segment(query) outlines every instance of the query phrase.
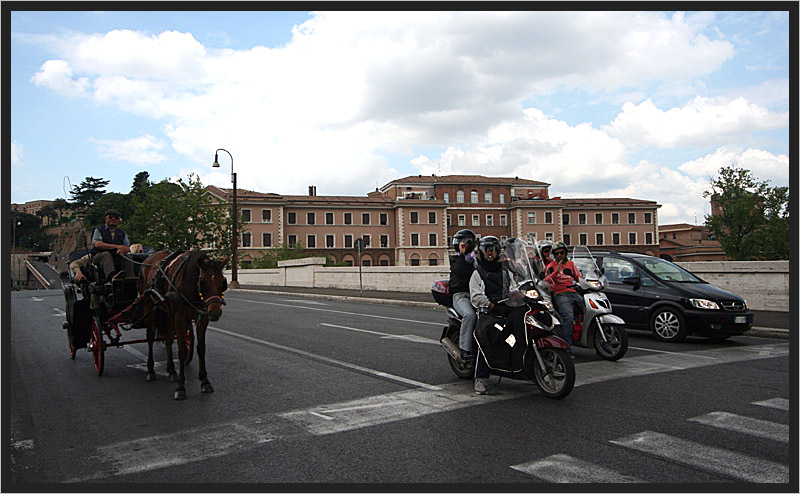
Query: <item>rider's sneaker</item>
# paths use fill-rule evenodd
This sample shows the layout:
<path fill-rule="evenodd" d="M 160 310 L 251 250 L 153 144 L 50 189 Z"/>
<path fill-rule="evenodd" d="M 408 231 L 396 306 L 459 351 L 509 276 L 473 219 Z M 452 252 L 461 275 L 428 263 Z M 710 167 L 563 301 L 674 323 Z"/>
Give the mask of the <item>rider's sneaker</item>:
<path fill-rule="evenodd" d="M 461 350 L 461 357 L 464 361 L 468 361 L 475 360 L 477 356 L 478 355 L 474 352 L 463 350 Z"/>
<path fill-rule="evenodd" d="M 474 384 L 474 390 L 476 394 L 483 395 L 487 394 L 487 384 L 485 379 L 481 378 L 476 378 Z"/>

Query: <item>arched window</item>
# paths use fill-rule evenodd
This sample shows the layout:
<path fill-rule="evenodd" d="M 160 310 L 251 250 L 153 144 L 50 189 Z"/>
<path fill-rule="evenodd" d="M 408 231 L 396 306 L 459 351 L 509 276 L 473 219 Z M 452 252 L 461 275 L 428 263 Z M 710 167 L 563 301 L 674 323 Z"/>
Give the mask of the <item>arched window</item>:
<path fill-rule="evenodd" d="M 472 204 L 478 203 L 479 196 L 477 190 L 472 190 L 471 193 L 471 203 L 474 203 Z"/>

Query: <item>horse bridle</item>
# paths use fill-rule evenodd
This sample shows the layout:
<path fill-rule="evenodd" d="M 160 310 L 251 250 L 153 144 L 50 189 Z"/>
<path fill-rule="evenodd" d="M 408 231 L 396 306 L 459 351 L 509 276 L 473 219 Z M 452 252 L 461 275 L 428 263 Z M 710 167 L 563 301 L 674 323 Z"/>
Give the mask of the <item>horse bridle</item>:
<path fill-rule="evenodd" d="M 198 279 L 197 287 L 201 302 L 203 302 L 203 308 L 206 309 L 215 301 L 219 301 L 220 305 L 226 305 L 224 298 L 224 293 L 227 288 L 227 281 L 222 274 L 218 275 L 223 277 L 223 287 L 219 295 L 214 295 L 208 298 L 204 298 L 202 286 L 204 278 L 207 276 L 201 268 L 201 274 Z M 211 274 L 212 280 L 217 274 Z"/>

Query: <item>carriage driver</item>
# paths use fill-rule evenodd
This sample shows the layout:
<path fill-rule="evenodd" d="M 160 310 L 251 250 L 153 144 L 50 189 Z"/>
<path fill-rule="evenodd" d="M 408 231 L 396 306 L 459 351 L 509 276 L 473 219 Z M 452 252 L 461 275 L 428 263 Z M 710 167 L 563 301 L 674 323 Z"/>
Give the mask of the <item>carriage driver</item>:
<path fill-rule="evenodd" d="M 130 258 L 130 241 L 125 231 L 118 227 L 121 217 L 120 213 L 112 208 L 105 212 L 104 224 L 95 228 L 91 241 L 94 245 L 94 262 L 101 267 L 109 282 L 117 271 L 124 270 L 125 276 L 130 278 L 135 277 L 134 268 Z"/>

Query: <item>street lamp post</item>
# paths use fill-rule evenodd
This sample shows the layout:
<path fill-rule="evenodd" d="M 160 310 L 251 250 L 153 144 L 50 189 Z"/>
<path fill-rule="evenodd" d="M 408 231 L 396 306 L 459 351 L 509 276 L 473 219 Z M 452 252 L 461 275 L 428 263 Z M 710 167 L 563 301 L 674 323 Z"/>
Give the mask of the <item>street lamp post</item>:
<path fill-rule="evenodd" d="M 237 226 L 238 220 L 237 197 L 237 185 L 236 174 L 233 170 L 233 159 L 231 153 L 221 147 L 215 151 L 215 159 L 211 167 L 217 168 L 221 167 L 218 161 L 218 152 L 223 151 L 228 154 L 231 160 L 231 173 L 233 188 L 233 195 L 232 206 L 233 210 L 232 215 L 232 277 L 230 285 L 230 288 L 239 288 L 238 277 L 238 260 L 237 256 L 238 244 Z"/>

